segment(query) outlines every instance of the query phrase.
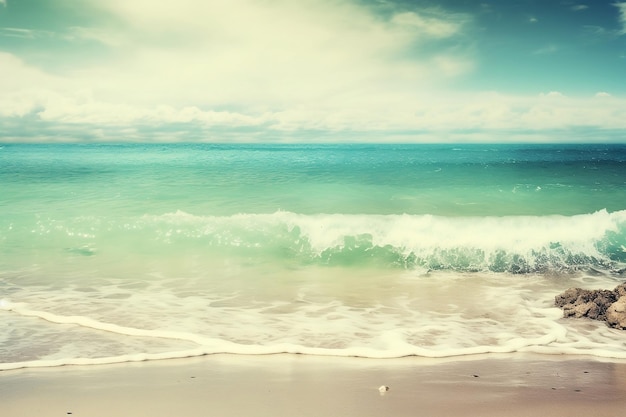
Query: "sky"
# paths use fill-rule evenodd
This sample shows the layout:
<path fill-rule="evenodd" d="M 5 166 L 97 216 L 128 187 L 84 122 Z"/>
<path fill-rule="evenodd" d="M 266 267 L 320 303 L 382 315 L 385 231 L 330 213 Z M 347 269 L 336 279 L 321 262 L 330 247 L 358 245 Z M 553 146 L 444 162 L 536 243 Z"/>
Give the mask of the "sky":
<path fill-rule="evenodd" d="M 0 0 L 0 143 L 61 142 L 262 142 L 266 143 L 387 142 L 567 142 L 626 143 L 626 1 L 608 0 L 178 0 Z"/>

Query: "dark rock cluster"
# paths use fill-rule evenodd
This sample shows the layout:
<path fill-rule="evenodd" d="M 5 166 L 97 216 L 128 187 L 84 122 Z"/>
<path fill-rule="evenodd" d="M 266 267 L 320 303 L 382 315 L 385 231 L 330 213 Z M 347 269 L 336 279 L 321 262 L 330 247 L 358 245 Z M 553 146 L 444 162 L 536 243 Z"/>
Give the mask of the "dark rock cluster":
<path fill-rule="evenodd" d="M 606 321 L 609 326 L 618 329 L 626 330 L 626 282 L 618 286 L 613 290 L 589 290 L 578 288 L 571 288 L 560 294 L 555 297 L 555 305 L 562 308 L 564 317 L 585 317 L 593 319 Z"/>

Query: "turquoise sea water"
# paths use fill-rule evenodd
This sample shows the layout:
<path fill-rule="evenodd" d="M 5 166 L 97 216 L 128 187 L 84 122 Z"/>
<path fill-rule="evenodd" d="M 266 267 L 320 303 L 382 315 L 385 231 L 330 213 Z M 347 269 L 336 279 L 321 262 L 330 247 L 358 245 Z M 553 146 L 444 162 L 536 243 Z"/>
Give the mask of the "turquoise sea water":
<path fill-rule="evenodd" d="M 6 144 L 0 150 L 0 369 L 73 363 L 101 363 L 230 352 L 250 354 L 283 352 L 370 357 L 425 356 L 434 357 L 520 351 L 626 358 L 626 333 L 606 328 L 603 323 L 562 319 L 560 310 L 552 306 L 554 296 L 568 287 L 612 288 L 624 280 L 626 261 L 626 145 L 24 145 Z"/>

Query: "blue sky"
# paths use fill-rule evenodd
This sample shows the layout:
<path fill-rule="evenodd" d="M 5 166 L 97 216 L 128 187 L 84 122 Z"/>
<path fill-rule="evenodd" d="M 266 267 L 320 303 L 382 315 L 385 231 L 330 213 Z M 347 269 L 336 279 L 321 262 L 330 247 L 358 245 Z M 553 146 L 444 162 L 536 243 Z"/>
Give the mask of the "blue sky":
<path fill-rule="evenodd" d="M 186 141 L 235 142 L 626 142 L 626 1 L 584 0 L 297 0 L 179 0 L 175 2 L 146 0 L 0 0 L 0 142 L 119 141 L 166 142 Z"/>

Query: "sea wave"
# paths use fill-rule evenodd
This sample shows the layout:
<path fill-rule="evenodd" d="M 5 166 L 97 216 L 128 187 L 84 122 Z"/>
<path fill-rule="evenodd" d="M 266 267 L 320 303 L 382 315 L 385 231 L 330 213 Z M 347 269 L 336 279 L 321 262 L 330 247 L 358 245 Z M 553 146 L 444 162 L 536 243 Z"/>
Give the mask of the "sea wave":
<path fill-rule="evenodd" d="M 18 256 L 20 248 L 29 248 L 29 254 L 40 252 L 42 256 L 58 256 L 60 248 L 67 256 L 120 257 L 145 255 L 154 259 L 195 255 L 199 258 L 237 258 L 299 265 L 358 266 L 414 270 L 443 270 L 461 272 L 555 273 L 594 269 L 609 272 L 622 272 L 626 266 L 626 210 L 611 212 L 602 210 L 593 213 L 576 215 L 454 217 L 431 215 L 302 214 L 283 211 L 271 213 L 247 213 L 225 216 L 193 214 L 182 211 L 133 217 L 95 216 L 37 219 L 36 224 L 11 224 L 1 236 L 5 248 Z"/>
<path fill-rule="evenodd" d="M 307 215 L 281 211 L 269 214 L 241 214 L 230 216 L 198 216 L 181 211 L 159 215 L 145 215 L 141 221 L 143 228 L 151 229 L 162 243 L 175 246 L 191 240 L 201 244 L 206 250 L 219 248 L 233 254 L 256 254 L 329 265 L 360 265 L 439 270 L 526 273 L 579 270 L 589 268 L 617 271 L 623 268 L 626 261 L 626 211 L 610 212 L 603 210 L 594 213 L 570 216 L 447 217 L 432 215 L 359 215 L 329 214 Z"/>

